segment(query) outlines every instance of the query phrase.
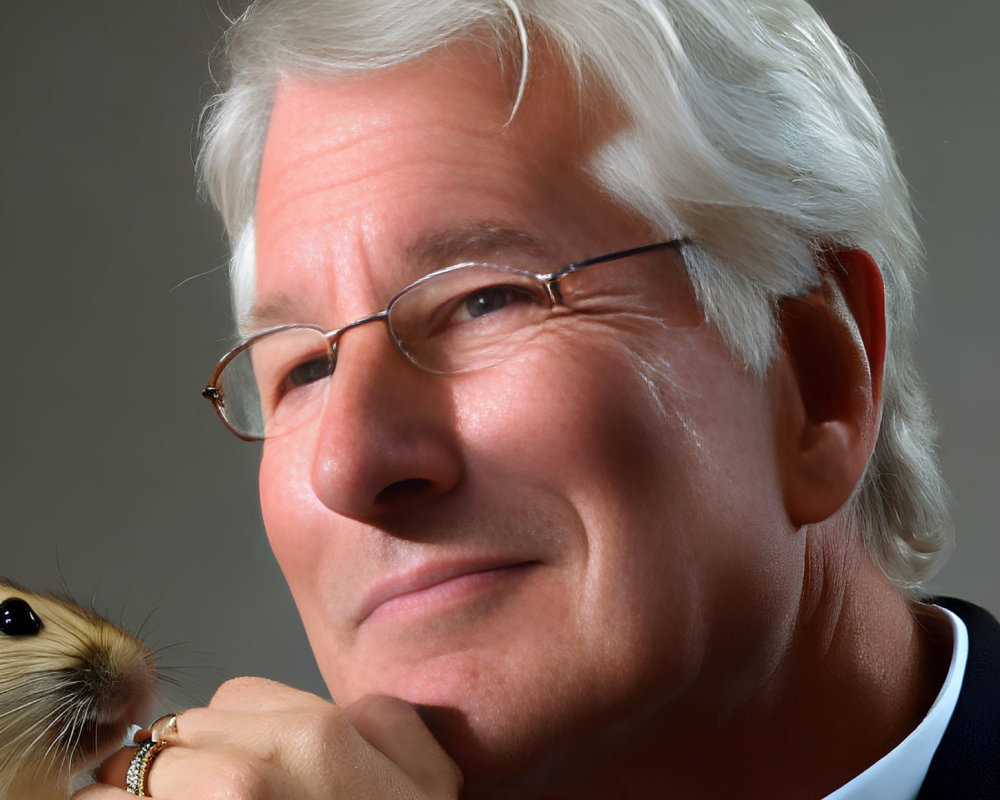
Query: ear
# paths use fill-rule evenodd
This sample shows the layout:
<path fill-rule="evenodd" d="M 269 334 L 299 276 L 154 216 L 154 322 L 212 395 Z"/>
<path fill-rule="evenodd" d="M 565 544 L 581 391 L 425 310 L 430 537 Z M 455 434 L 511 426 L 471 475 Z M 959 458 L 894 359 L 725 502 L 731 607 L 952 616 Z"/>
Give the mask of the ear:
<path fill-rule="evenodd" d="M 821 286 L 804 295 L 783 300 L 780 309 L 782 352 L 774 374 L 777 448 L 787 515 L 796 527 L 827 519 L 847 502 L 865 471 L 877 437 L 880 418 L 882 376 L 885 350 L 884 288 L 878 267 L 865 251 L 829 249 L 820 253 Z"/>

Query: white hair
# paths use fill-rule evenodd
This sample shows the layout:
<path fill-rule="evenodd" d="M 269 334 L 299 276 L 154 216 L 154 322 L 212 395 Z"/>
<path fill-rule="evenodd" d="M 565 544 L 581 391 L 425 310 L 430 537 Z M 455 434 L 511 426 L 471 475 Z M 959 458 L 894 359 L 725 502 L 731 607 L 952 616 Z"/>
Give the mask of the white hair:
<path fill-rule="evenodd" d="M 887 342 L 881 427 L 872 459 L 854 500 L 854 512 L 871 555 L 893 582 L 915 595 L 952 545 L 944 490 L 934 450 L 935 430 L 910 350 L 914 326 L 913 287 L 923 257 L 906 187 L 880 117 L 844 49 L 815 11 L 802 0 L 258 0 L 234 24 L 224 40 L 229 72 L 225 87 L 208 106 L 199 168 L 205 188 L 223 216 L 233 246 L 232 288 L 238 315 L 252 303 L 254 280 L 254 214 L 256 182 L 278 79 L 289 74 L 334 78 L 347 72 L 377 69 L 409 61 L 455 41 L 475 39 L 495 47 L 502 64 L 517 67 L 520 79 L 511 97 L 515 109 L 530 71 L 529 42 L 543 44 L 559 56 L 580 87 L 584 101 L 613 96 L 627 125 L 586 167 L 602 188 L 667 236 L 684 235 L 696 243 L 684 249 L 689 271 L 707 316 L 750 370 L 765 375 L 777 349 L 776 301 L 819 285 L 818 252 L 828 247 L 863 248 L 880 265 L 886 290 Z"/>

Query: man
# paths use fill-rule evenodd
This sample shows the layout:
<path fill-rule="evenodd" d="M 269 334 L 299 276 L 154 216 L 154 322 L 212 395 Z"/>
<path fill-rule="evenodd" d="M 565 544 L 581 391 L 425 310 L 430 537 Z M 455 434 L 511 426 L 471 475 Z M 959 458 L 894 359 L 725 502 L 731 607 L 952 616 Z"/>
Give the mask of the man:
<path fill-rule="evenodd" d="M 207 708 L 184 712 L 164 748 L 133 759 L 151 797 L 682 798 L 983 797 L 995 792 L 996 717 L 970 735 L 968 705 L 997 702 L 963 680 L 998 638 L 992 621 L 961 605 L 966 620 L 922 600 L 920 587 L 950 545 L 928 414 L 911 365 L 912 287 L 920 253 L 904 186 L 877 114 L 837 42 L 808 6 L 796 0 L 352 3 L 291 1 L 255 4 L 230 35 L 231 82 L 211 113 L 201 169 L 234 241 L 233 295 L 245 342 L 219 363 L 205 392 L 237 436 L 264 440 L 259 486 L 264 521 L 336 705 L 259 679 L 226 683 Z M 121 791 L 97 785 L 78 797 L 115 798 Z"/>

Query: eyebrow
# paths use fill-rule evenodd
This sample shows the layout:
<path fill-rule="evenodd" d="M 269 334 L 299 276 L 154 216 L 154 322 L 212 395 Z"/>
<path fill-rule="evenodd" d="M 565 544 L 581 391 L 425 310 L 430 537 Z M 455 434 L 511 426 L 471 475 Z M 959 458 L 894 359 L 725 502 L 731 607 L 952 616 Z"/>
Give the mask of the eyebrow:
<path fill-rule="evenodd" d="M 273 295 L 264 301 L 256 300 L 250 309 L 239 317 L 237 321 L 237 328 L 242 338 L 246 338 L 269 329 L 290 323 L 301 318 L 301 303 L 296 301 L 294 296 L 283 293 Z"/>
<path fill-rule="evenodd" d="M 449 266 L 460 261 L 496 255 L 502 253 L 513 253 L 551 259 L 551 253 L 541 240 L 526 231 L 489 223 L 477 223 L 452 230 L 436 231 L 420 237 L 405 249 L 406 262 L 430 271 Z"/>
<path fill-rule="evenodd" d="M 525 231 L 491 223 L 477 223 L 450 230 L 436 231 L 420 236 L 404 249 L 402 261 L 420 275 L 469 260 L 492 258 L 496 259 L 500 254 L 525 256 L 552 261 L 551 249 L 535 236 Z M 302 321 L 303 305 L 300 298 L 287 293 L 276 293 L 263 300 L 258 300 L 238 321 L 238 329 L 244 337 L 284 324 Z"/>

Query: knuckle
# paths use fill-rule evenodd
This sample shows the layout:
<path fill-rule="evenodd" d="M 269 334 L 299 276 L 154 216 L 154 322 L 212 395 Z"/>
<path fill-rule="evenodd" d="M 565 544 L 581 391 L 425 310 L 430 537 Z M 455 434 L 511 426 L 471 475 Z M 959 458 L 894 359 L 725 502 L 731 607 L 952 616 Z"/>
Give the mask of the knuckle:
<path fill-rule="evenodd" d="M 311 743 L 313 748 L 324 748 L 341 743 L 346 739 L 356 735 L 353 728 L 344 715 L 336 706 L 331 705 L 327 708 L 301 715 L 297 725 L 300 741 L 304 743 Z"/>
<path fill-rule="evenodd" d="M 222 800 L 261 800 L 266 797 L 269 780 L 263 765 L 252 759 L 236 754 L 227 754 L 218 761 L 209 780 L 208 785 L 204 787 L 207 797 Z"/>
<path fill-rule="evenodd" d="M 216 708 L 228 706 L 232 701 L 260 688 L 262 679 L 249 677 L 238 677 L 226 681 L 216 690 L 209 704 L 208 708 Z"/>

